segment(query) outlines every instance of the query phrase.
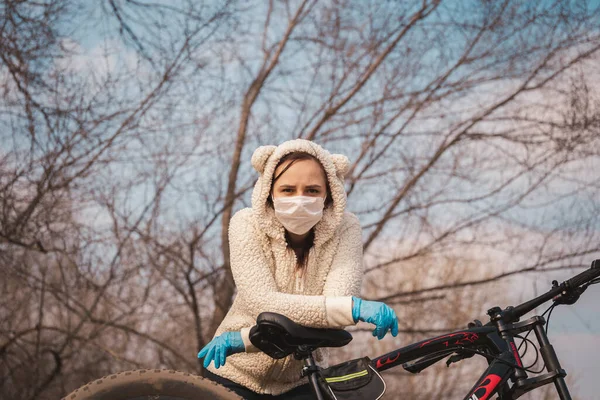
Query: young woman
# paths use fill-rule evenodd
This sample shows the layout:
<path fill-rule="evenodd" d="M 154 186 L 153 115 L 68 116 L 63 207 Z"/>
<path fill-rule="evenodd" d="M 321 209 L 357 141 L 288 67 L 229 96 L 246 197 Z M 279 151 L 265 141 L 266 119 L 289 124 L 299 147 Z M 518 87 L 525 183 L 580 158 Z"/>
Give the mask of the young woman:
<path fill-rule="evenodd" d="M 246 399 L 313 399 L 309 386 L 301 377 L 302 363 L 289 356 L 280 360 L 274 360 L 254 347 L 249 340 L 249 332 L 260 312 L 267 311 L 279 313 L 302 325 L 321 328 L 337 328 L 356 324 L 359 320 L 373 323 L 376 327 L 372 334 L 381 340 L 389 329 L 395 337 L 398 330 L 397 319 L 394 310 L 382 303 L 359 299 L 363 270 L 362 238 L 359 220 L 352 214 L 345 211 L 346 197 L 343 180 L 349 165 L 347 157 L 330 153 L 311 141 L 298 139 L 285 142 L 279 146 L 261 146 L 253 153 L 252 164 L 260 175 L 252 194 L 252 207 L 237 212 L 231 220 L 229 234 L 231 268 L 237 289 L 237 295 L 231 308 L 219 327 L 213 340 L 198 353 L 207 368 L 207 377 L 231 389 Z M 324 365 L 324 351 L 319 348 L 314 357 Z"/>

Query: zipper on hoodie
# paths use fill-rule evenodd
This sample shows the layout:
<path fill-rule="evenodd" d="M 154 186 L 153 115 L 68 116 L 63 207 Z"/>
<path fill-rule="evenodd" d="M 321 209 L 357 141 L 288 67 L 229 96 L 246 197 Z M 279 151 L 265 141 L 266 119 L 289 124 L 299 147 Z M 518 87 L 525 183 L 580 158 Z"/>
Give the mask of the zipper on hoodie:
<path fill-rule="evenodd" d="M 298 293 L 303 293 L 304 291 L 304 287 L 306 272 L 300 269 L 297 269 L 295 273 L 295 292 Z"/>
<path fill-rule="evenodd" d="M 284 371 L 284 369 L 288 359 L 288 357 L 281 359 L 275 360 L 263 378 L 261 387 L 265 388 L 265 384 L 268 382 L 278 382 Z M 269 390 L 265 390 L 265 394 L 273 395 Z"/>
<path fill-rule="evenodd" d="M 310 268 L 315 255 L 314 247 L 309 250 L 308 261 L 306 265 L 303 269 L 297 269 L 296 267 L 295 273 L 295 277 L 294 281 L 295 281 L 294 287 L 296 293 L 304 293 L 305 284 L 306 280 L 307 273 Z M 297 265 L 297 258 L 294 254 L 295 265 Z"/>
<path fill-rule="evenodd" d="M 272 363 L 269 367 L 267 371 L 264 375 L 262 380 L 261 381 L 260 387 L 265 388 L 265 385 L 266 383 L 271 377 L 275 368 L 275 366 L 278 360 L 272 359 Z M 264 393 L 267 394 L 271 394 L 269 393 Z"/>
<path fill-rule="evenodd" d="M 281 374 L 282 372 L 284 362 L 285 364 L 286 357 L 282 359 L 276 360 L 275 365 L 271 374 L 271 381 L 275 381 L 276 382 L 278 381 Z"/>
<path fill-rule="evenodd" d="M 280 369 L 279 369 L 278 373 L 275 377 L 276 380 L 280 381 L 283 374 L 288 366 L 290 358 L 289 358 L 290 356 L 284 358 Z"/>

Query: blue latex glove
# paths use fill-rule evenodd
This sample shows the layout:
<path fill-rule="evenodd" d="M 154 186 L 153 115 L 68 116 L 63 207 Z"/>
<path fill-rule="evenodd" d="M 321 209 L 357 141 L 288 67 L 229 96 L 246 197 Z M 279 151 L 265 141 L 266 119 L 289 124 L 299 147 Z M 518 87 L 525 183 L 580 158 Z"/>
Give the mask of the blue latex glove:
<path fill-rule="evenodd" d="M 373 332 L 373 336 L 377 336 L 380 341 L 383 338 L 389 329 L 394 337 L 398 335 L 398 322 L 397 317 L 393 309 L 381 302 L 363 300 L 356 297 L 352 297 L 353 301 L 352 315 L 355 322 L 362 321 L 374 324 L 376 327 Z"/>
<path fill-rule="evenodd" d="M 234 332 L 226 332 L 221 335 L 214 338 L 203 348 L 202 348 L 198 354 L 198 358 L 204 358 L 203 364 L 206 369 L 209 365 L 213 360 L 215 368 L 219 368 L 225 364 L 226 357 L 233 354 L 245 351 L 245 347 L 239 330 Z"/>

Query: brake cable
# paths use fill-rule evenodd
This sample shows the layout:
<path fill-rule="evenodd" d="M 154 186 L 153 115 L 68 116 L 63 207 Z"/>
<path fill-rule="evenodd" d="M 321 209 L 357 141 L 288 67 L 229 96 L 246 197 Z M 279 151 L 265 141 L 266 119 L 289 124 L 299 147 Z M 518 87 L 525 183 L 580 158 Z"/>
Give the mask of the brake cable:
<path fill-rule="evenodd" d="M 555 303 L 551 305 L 549 309 L 549 313 L 547 318 L 546 320 L 545 331 L 546 335 L 548 334 L 548 330 L 551 316 L 554 309 L 557 305 L 556 303 Z"/>
<path fill-rule="evenodd" d="M 541 316 L 543 317 L 553 308 L 554 304 L 549 307 L 544 312 Z M 523 339 L 526 339 L 532 331 L 532 330 L 533 329 L 529 330 Z M 522 341 L 517 350 L 519 351 L 521 347 L 525 341 Z M 523 357 L 525 354 L 524 352 Z"/>
<path fill-rule="evenodd" d="M 523 368 L 525 371 L 536 374 L 543 372 L 543 366 L 541 370 L 537 371 L 532 370 L 532 369 L 537 363 L 539 359 L 539 350 L 536 345 L 532 340 L 525 337 L 523 337 L 519 335 L 515 335 L 515 337 L 517 337 L 525 341 L 526 345 L 523 355 L 520 355 L 521 358 L 523 358 L 527 352 L 528 347 L 528 343 L 531 343 L 535 351 L 535 359 L 531 364 L 526 367 Z"/>

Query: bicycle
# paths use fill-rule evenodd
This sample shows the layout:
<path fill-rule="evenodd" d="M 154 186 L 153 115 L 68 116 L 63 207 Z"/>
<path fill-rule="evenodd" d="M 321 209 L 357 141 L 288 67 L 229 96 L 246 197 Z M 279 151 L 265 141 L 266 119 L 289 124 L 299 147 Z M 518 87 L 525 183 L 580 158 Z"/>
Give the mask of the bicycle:
<path fill-rule="evenodd" d="M 595 260 L 589 269 L 560 284 L 556 280 L 548 292 L 515 307 L 494 307 L 488 310 L 490 321 L 484 324 L 476 320 L 468 324 L 468 328 L 417 342 L 372 359 L 365 358 L 350 361 L 322 370 L 315 362 L 312 353 L 319 347 L 341 347 L 352 341 L 352 335 L 345 330 L 309 328 L 298 325 L 284 316 L 273 313 L 261 313 L 250 333 L 252 343 L 273 358 L 282 358 L 292 354 L 296 359 L 304 361 L 303 375 L 307 376 L 316 400 L 359 397 L 358 390 L 369 385 L 385 392 L 385 384 L 379 372 L 401 365 L 410 373 L 417 373 L 447 357 L 447 366 L 478 354 L 488 359 L 488 367 L 463 400 L 485 400 L 496 394 L 500 400 L 516 399 L 531 390 L 553 383 L 561 400 L 571 400 L 565 380 L 566 372 L 561 366 L 558 357 L 547 337 L 545 313 L 520 321 L 521 317 L 548 301 L 553 302 L 546 312 L 550 312 L 558 305 L 573 305 L 590 285 L 600 283 L 600 260 Z M 227 399 L 240 399 L 237 395 L 209 380 L 190 374 L 165 370 L 137 370 L 111 375 L 87 384 L 68 395 L 62 400 L 132 400 L 153 399 L 158 400 Z M 529 368 L 524 366 L 514 339 L 521 338 L 523 343 L 535 343 L 526 337 L 531 331 L 535 333 L 546 372 L 532 377 L 528 377 Z M 380 398 L 382 393 L 371 398 Z"/>

